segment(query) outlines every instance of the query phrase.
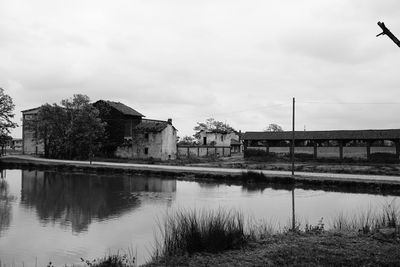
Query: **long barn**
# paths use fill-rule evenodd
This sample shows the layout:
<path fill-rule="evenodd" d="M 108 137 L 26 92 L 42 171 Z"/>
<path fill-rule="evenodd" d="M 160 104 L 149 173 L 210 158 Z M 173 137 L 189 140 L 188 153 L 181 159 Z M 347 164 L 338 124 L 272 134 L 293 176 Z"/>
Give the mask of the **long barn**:
<path fill-rule="evenodd" d="M 312 153 L 316 159 L 319 153 L 329 150 L 331 155 L 335 155 L 341 159 L 348 154 L 354 154 L 355 149 L 362 152 L 360 157 L 365 157 L 370 160 L 371 153 L 384 152 L 396 154 L 398 159 L 400 155 L 400 129 L 375 129 L 373 130 L 342 130 L 320 131 L 295 131 L 295 153 Z M 290 152 L 289 148 L 291 144 L 292 136 L 292 131 L 285 131 L 281 132 L 246 132 L 243 137 L 244 149 L 262 149 L 268 152 Z"/>

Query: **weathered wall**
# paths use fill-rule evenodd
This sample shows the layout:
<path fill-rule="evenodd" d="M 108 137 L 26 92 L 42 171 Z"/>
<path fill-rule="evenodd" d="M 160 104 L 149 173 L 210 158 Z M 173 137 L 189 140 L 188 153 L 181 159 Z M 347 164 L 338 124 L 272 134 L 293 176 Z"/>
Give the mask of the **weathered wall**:
<path fill-rule="evenodd" d="M 355 158 L 366 159 L 367 157 L 367 147 L 349 147 L 343 146 L 343 157 L 351 158 Z M 317 147 L 317 158 L 339 158 L 339 147 Z M 371 146 L 370 153 L 379 153 L 379 152 L 396 154 L 396 149 L 393 145 L 392 147 Z M 314 154 L 314 147 L 295 147 L 295 153 L 299 153 Z M 268 152 L 281 153 L 290 153 L 290 147 L 270 147 Z M 265 151 L 268 149 L 265 147 L 247 147 L 247 149 L 261 150 Z"/>
<path fill-rule="evenodd" d="M 162 140 L 161 157 L 162 160 L 175 159 L 176 159 L 177 155 L 177 132 L 173 127 L 172 125 L 168 124 L 166 128 L 161 132 L 162 136 Z"/>
<path fill-rule="evenodd" d="M 36 140 L 34 131 L 29 131 L 31 130 L 24 129 L 23 134 L 23 154 L 44 154 L 44 147 L 43 142 L 39 141 Z"/>
<path fill-rule="evenodd" d="M 231 150 L 229 146 L 224 147 L 208 146 L 178 146 L 178 157 L 188 157 L 188 155 L 192 157 L 205 157 L 214 156 L 218 157 L 227 156 L 231 156 Z"/>
<path fill-rule="evenodd" d="M 203 140 L 204 137 L 208 138 L 207 139 L 207 144 L 205 145 L 209 145 L 213 143 L 214 143 L 215 146 L 230 146 L 231 144 L 231 139 L 235 139 L 238 140 L 239 138 L 239 136 L 237 134 L 233 133 L 224 134 L 220 133 L 210 133 L 203 131 L 201 132 L 200 133 L 200 139 L 199 141 L 201 145 L 204 145 Z M 221 139 L 222 136 L 222 141 Z"/>
<path fill-rule="evenodd" d="M 159 132 L 148 132 L 148 138 L 146 139 L 144 134 L 140 134 L 135 138 L 136 142 L 132 145 L 125 145 L 118 147 L 115 153 L 115 156 L 122 158 L 147 159 L 151 158 L 163 160 L 176 159 L 176 140 L 177 136 L 176 131 L 172 126 L 173 125 L 168 125 L 163 131 Z M 148 154 L 145 153 L 146 147 Z"/>

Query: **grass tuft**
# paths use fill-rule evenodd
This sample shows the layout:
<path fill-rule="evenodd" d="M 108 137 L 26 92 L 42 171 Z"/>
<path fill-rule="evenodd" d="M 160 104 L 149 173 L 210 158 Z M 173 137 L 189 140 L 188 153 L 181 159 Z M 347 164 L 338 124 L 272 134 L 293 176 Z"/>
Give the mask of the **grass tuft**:
<path fill-rule="evenodd" d="M 156 239 L 156 243 L 155 258 L 168 258 L 169 256 L 191 254 L 198 252 L 206 252 L 215 253 L 239 247 L 247 242 L 247 238 L 244 229 L 244 219 L 242 213 L 235 211 L 226 211 L 220 209 L 213 211 L 197 211 L 193 210 L 185 211 L 179 211 L 172 215 L 166 217 L 163 224 L 159 224 L 161 235 L 161 241 Z"/>

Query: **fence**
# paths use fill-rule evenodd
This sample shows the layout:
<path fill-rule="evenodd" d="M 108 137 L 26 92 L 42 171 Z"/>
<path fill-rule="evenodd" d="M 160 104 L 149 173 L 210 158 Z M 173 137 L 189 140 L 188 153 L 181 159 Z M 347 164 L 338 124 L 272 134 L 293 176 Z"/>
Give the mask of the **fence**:
<path fill-rule="evenodd" d="M 231 147 L 229 146 L 208 146 L 201 145 L 197 146 L 177 146 L 177 157 L 208 157 L 212 156 L 217 157 L 231 156 Z"/>

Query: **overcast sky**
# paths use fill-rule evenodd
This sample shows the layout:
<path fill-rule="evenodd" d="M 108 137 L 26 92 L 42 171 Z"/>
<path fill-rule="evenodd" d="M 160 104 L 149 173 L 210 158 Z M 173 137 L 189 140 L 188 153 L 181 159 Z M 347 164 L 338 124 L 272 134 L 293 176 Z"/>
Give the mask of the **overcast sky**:
<path fill-rule="evenodd" d="M 14 99 L 16 119 L 20 124 L 21 110 L 37 107 L 45 103 L 54 103 L 78 93 L 88 95 L 93 102 L 101 99 L 121 102 L 135 109 L 151 119 L 172 119 L 179 136 L 192 135 L 194 125 L 210 117 L 226 122 L 238 130 L 247 131 L 263 130 L 271 123 L 277 123 L 287 130 L 291 129 L 292 96 L 296 98 L 296 130 L 316 130 L 345 129 L 400 128 L 400 49 L 386 36 L 375 37 L 381 30 L 376 23 L 381 20 L 400 39 L 400 0 L 311 0 L 307 1 L 289 0 L 264 1 L 206 0 L 145 0 L 141 1 L 57 0 L 0 0 L 0 86 Z M 21 127 L 12 132 L 14 137 L 21 137 Z"/>

